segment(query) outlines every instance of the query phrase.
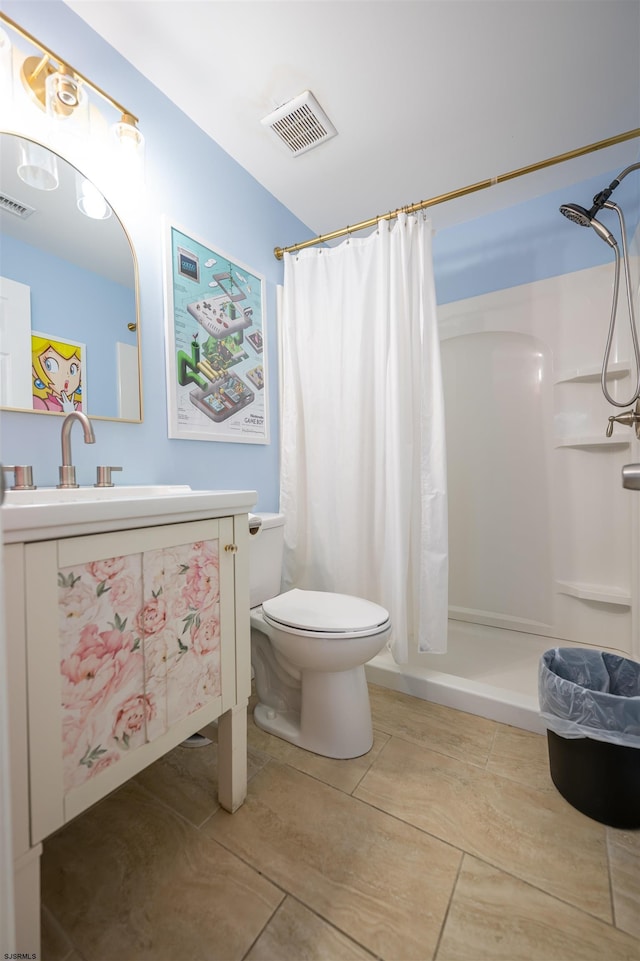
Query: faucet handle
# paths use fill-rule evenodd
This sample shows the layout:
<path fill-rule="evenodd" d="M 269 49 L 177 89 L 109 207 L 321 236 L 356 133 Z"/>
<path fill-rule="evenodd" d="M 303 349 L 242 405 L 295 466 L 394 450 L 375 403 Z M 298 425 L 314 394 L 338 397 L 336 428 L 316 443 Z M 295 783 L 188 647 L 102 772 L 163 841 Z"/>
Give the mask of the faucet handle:
<path fill-rule="evenodd" d="M 122 466 L 97 466 L 97 481 L 94 485 L 95 488 L 114 487 L 111 476 L 111 471 L 122 471 Z"/>
<path fill-rule="evenodd" d="M 14 476 L 14 485 L 10 488 L 13 490 L 32 490 L 36 489 L 33 481 L 32 466 L 28 465 L 3 465 L 2 470 L 8 472 L 13 472 Z"/>
<path fill-rule="evenodd" d="M 636 436 L 640 438 L 640 400 L 635 409 L 626 411 L 618 415 L 611 415 L 608 419 L 608 424 L 606 432 L 606 437 L 611 437 L 613 433 L 614 422 L 631 427 L 635 426 L 636 432 Z"/>

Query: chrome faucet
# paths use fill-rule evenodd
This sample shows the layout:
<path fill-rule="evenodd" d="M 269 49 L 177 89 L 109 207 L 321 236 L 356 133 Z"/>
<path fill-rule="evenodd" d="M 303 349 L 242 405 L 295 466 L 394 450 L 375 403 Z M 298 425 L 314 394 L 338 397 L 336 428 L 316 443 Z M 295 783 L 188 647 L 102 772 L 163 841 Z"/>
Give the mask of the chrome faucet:
<path fill-rule="evenodd" d="M 87 416 L 79 411 L 72 411 L 64 419 L 61 432 L 62 458 L 62 464 L 59 468 L 59 475 L 60 483 L 57 485 L 58 489 L 80 487 L 76 482 L 75 469 L 71 460 L 71 446 L 70 433 L 75 419 L 82 424 L 85 444 L 95 444 L 95 437 L 92 425 Z"/>

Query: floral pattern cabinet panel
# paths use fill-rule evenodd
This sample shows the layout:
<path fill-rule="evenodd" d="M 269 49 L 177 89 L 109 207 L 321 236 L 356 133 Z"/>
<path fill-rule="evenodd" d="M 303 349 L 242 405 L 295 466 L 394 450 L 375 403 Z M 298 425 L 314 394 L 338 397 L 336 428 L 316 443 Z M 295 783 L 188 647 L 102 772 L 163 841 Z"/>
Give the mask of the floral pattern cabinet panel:
<path fill-rule="evenodd" d="M 142 645 L 131 616 L 142 606 L 141 579 L 141 554 L 66 567 L 58 570 L 58 626 L 59 630 L 63 767 L 63 785 L 65 793 L 119 760 L 122 750 L 133 750 L 146 740 L 145 685 Z"/>
<path fill-rule="evenodd" d="M 172 725 L 220 695 L 219 553 L 215 539 L 65 567 L 58 570 L 58 624 L 60 640 L 61 697 L 65 793 L 120 760 L 124 752 L 129 752 L 167 732 Z"/>
<path fill-rule="evenodd" d="M 156 709 L 155 729 L 159 733 L 206 704 L 210 699 L 220 695 L 220 628 L 219 545 L 217 540 L 208 540 L 143 554 L 144 605 L 139 615 L 139 628 L 144 637 L 145 693 L 162 709 Z"/>
<path fill-rule="evenodd" d="M 27 639 L 30 686 L 30 741 L 32 796 L 32 841 L 42 838 L 228 708 L 235 702 L 234 659 L 234 557 L 219 546 L 233 539 L 233 522 L 226 518 L 32 544 L 27 546 Z"/>

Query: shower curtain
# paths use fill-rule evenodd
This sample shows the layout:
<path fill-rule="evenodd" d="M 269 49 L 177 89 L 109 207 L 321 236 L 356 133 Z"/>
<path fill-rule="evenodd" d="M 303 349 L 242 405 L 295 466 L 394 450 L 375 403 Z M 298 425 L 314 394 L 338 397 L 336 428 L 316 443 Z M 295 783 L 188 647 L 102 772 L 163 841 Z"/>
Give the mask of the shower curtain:
<path fill-rule="evenodd" d="M 444 411 L 431 250 L 431 224 L 424 216 L 401 215 L 392 226 L 384 220 L 369 237 L 349 240 L 334 248 L 314 248 L 285 256 L 281 333 L 282 361 L 281 508 L 285 516 L 284 589 L 298 588 L 354 594 L 381 604 L 390 612 L 393 628 L 389 646 L 397 663 L 407 663 L 409 649 L 441 652 L 447 649 L 447 513 Z"/>

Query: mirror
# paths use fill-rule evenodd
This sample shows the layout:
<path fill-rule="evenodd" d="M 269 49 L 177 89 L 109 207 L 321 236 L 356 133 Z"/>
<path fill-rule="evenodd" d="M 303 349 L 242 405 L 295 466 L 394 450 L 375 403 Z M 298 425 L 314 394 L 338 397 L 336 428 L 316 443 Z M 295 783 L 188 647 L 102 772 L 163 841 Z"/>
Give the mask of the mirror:
<path fill-rule="evenodd" d="M 129 237 L 114 210 L 91 194 L 96 190 L 70 163 L 37 143 L 8 133 L 0 133 L 0 408 L 62 414 L 79 408 L 92 417 L 141 422 L 142 416 L 137 263 Z M 30 165 L 27 184 L 17 174 L 18 165 Z M 94 215 L 90 217 L 79 209 L 79 200 Z M 88 207 L 94 199 L 103 210 Z M 95 213 L 105 215 L 107 219 L 95 219 Z"/>

